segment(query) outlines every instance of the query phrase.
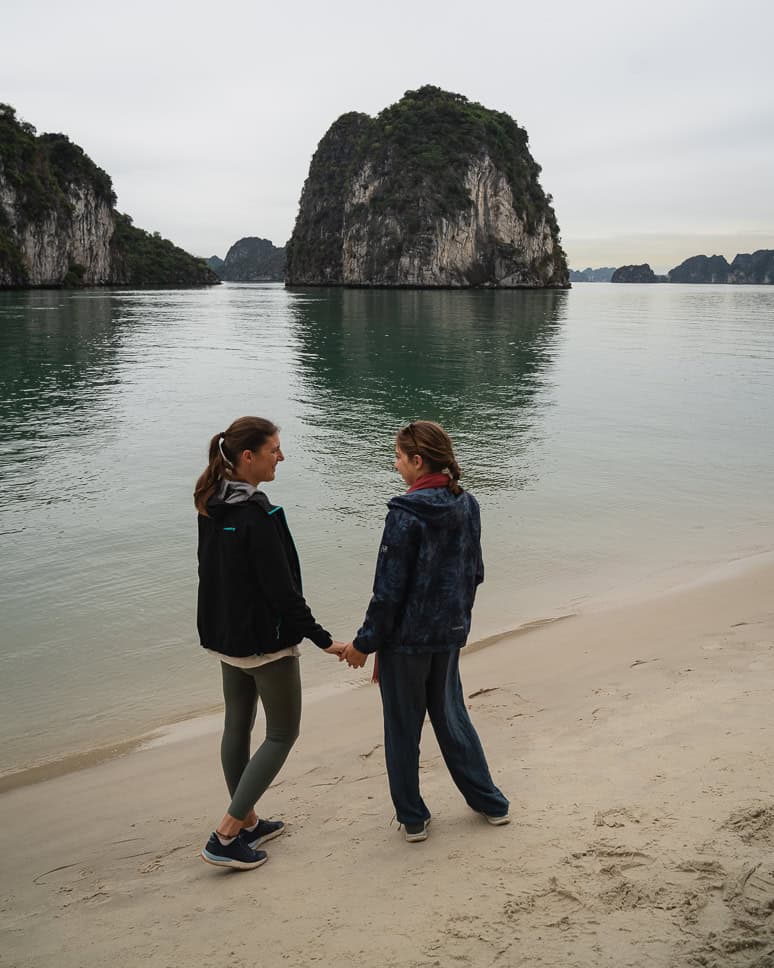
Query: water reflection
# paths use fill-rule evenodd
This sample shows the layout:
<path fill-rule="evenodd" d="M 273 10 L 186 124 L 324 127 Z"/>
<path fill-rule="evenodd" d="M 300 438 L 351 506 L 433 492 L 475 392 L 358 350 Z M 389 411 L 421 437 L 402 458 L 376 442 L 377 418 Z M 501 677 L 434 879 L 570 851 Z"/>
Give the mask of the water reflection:
<path fill-rule="evenodd" d="M 298 357 L 296 400 L 300 403 L 317 456 L 354 500 L 365 476 L 395 476 L 389 469 L 393 435 L 401 424 L 420 417 L 439 421 L 454 437 L 467 482 L 481 490 L 522 487 L 535 472 L 526 452 L 542 438 L 541 410 L 550 404 L 551 371 L 566 313 L 566 293 L 551 291 L 379 291 L 330 289 L 310 293 L 294 291 L 291 307 Z"/>
<path fill-rule="evenodd" d="M 39 465 L 45 460 L 57 461 L 52 447 L 64 442 L 70 452 L 75 442 L 97 427 L 102 445 L 114 420 L 106 396 L 118 380 L 113 365 L 120 338 L 115 322 L 114 296 L 106 292 L 74 294 L 55 290 L 0 294 L 0 420 L 4 429 L 0 445 L 0 508 L 19 503 L 52 503 L 63 492 L 52 484 L 61 473 L 52 473 L 49 487 Z M 85 469 L 89 454 L 81 454 L 78 460 Z"/>

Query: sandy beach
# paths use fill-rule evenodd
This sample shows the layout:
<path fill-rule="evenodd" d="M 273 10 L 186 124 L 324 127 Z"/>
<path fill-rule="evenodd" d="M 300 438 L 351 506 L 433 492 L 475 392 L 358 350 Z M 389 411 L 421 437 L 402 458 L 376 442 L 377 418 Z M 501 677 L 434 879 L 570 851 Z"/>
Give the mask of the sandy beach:
<path fill-rule="evenodd" d="M 774 965 L 774 599 L 774 562 L 766 557 L 647 601 L 583 613 L 465 652 L 462 665 L 464 687 L 497 783 L 511 798 L 512 824 L 495 829 L 471 812 L 452 785 L 427 725 L 421 769 L 424 796 L 434 815 L 428 841 L 408 846 L 397 829 L 387 791 L 378 694 L 363 674 L 341 669 L 349 684 L 334 695 L 306 703 L 301 737 L 283 772 L 260 804 L 260 815 L 286 819 L 288 832 L 268 845 L 269 862 L 255 872 L 225 872 L 203 864 L 196 856 L 227 802 L 219 766 L 217 721 L 213 718 L 172 732 L 165 740 L 78 772 L 1 794 L 0 964 L 10 966 L 201 966 L 450 966 L 767 966 Z"/>

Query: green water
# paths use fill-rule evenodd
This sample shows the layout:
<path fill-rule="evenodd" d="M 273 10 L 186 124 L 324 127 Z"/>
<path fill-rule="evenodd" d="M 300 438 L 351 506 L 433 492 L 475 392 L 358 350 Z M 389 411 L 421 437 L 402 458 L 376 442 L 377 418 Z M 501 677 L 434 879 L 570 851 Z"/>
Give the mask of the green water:
<path fill-rule="evenodd" d="M 286 459 L 268 493 L 285 507 L 302 557 L 306 593 L 318 617 L 339 638 L 352 636 L 367 601 L 386 500 L 402 486 L 392 468 L 393 436 L 400 424 L 417 417 L 439 420 L 455 438 L 465 483 L 482 502 L 487 577 L 476 608 L 474 638 L 564 612 L 633 588 L 664 587 L 724 561 L 774 548 L 770 493 L 774 459 L 774 291 L 769 287 L 621 286 L 586 284 L 567 292 L 287 291 L 280 286 L 223 286 L 206 292 L 0 292 L 0 615 L 1 772 L 113 741 L 219 702 L 217 667 L 198 647 L 195 634 L 195 520 L 190 497 L 210 436 L 241 414 L 267 415 L 280 424 Z M 304 678 L 309 688 L 341 681 L 342 667 L 307 645 Z"/>

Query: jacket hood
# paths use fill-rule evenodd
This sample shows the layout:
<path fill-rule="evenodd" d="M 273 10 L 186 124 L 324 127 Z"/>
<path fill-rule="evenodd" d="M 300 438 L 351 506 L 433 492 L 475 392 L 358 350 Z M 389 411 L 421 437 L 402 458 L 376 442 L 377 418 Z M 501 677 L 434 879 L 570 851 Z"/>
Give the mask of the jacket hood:
<path fill-rule="evenodd" d="M 429 525 L 448 526 L 450 522 L 456 520 L 461 521 L 467 513 L 469 496 L 463 491 L 460 495 L 455 495 L 445 487 L 427 488 L 392 498 L 388 503 L 388 507 L 398 509 L 410 513 L 423 520 Z"/>
<path fill-rule="evenodd" d="M 207 510 L 210 517 L 217 519 L 223 517 L 232 506 L 246 503 L 256 504 L 268 512 L 271 510 L 272 506 L 265 494 L 252 485 L 245 482 L 223 480 L 219 487 L 207 503 Z"/>

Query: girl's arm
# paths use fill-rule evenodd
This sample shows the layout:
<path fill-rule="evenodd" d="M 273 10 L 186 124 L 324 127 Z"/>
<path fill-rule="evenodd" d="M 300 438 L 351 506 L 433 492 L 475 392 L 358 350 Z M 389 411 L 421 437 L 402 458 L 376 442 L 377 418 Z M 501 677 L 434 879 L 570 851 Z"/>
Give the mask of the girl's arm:
<path fill-rule="evenodd" d="M 381 648 L 390 640 L 401 617 L 413 576 L 419 545 L 420 524 L 415 516 L 399 509 L 391 508 L 387 515 L 376 565 L 372 596 L 362 625 L 353 641 L 353 645 L 359 652 L 368 654 Z"/>

